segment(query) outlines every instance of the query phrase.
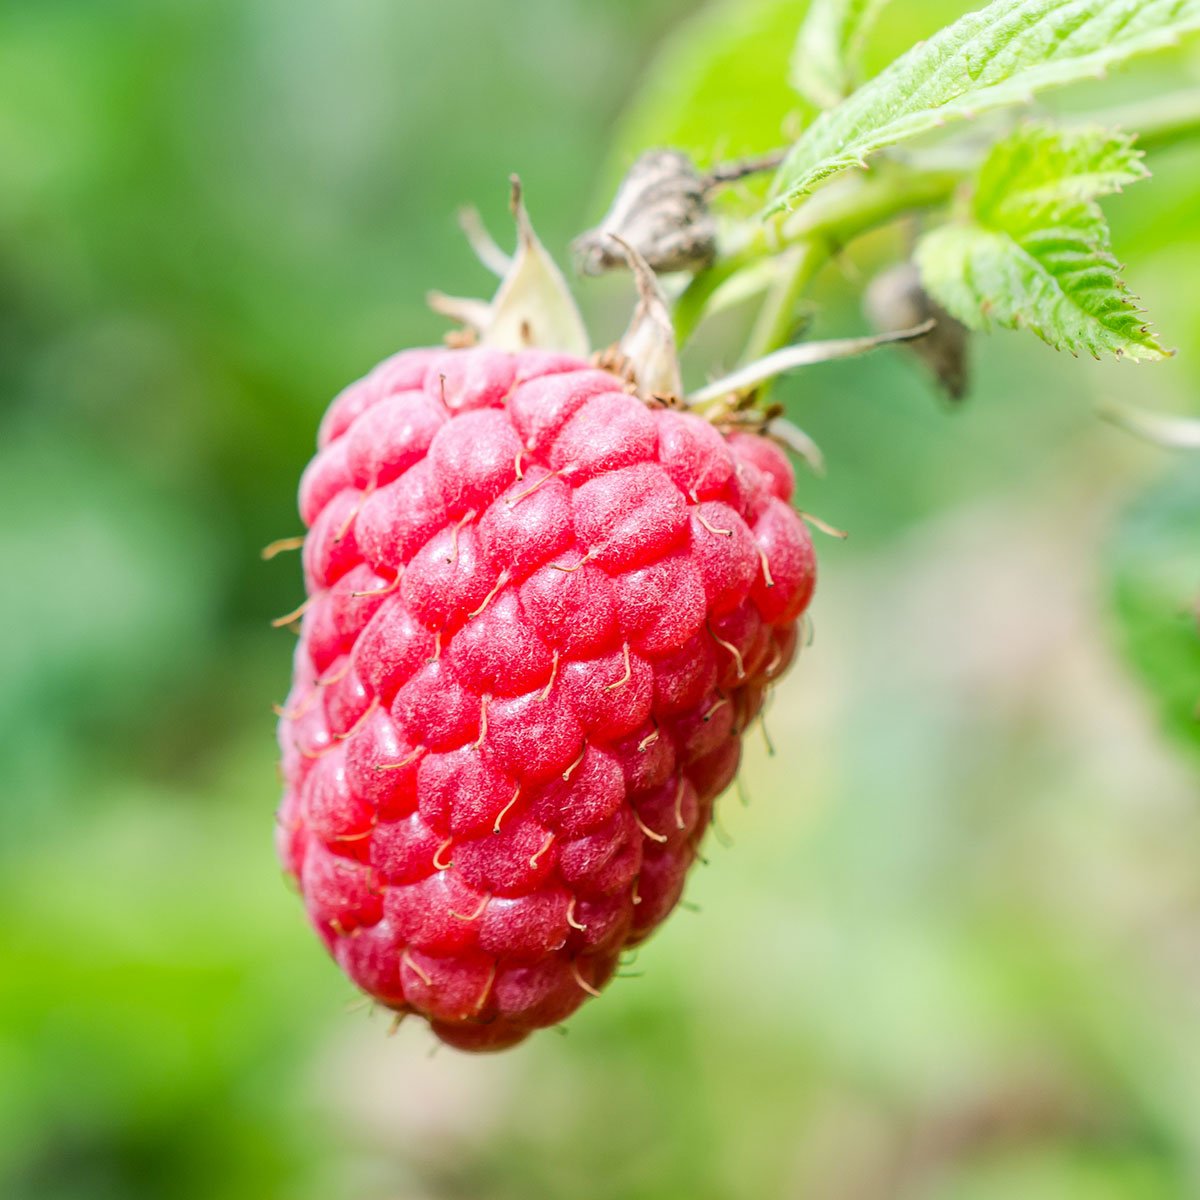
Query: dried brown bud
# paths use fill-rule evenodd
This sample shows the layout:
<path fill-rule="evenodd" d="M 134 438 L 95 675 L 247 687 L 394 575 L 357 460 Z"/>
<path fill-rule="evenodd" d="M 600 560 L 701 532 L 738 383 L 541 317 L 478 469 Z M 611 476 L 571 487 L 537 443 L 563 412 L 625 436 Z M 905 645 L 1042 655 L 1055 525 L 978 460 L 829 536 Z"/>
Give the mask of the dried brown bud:
<path fill-rule="evenodd" d="M 628 266 L 620 244 L 613 240 L 614 235 L 640 255 L 655 272 L 698 271 L 712 264 L 716 251 L 716 227 L 705 200 L 712 181 L 701 176 L 689 158 L 681 152 L 661 149 L 643 153 L 629 169 L 606 216 L 596 228 L 580 236 L 573 245 L 580 271 L 589 276 Z"/>
<path fill-rule="evenodd" d="M 968 360 L 968 329 L 930 297 L 921 285 L 917 268 L 913 263 L 903 263 L 880 274 L 869 284 L 864 301 L 864 309 L 868 319 L 878 331 L 887 332 L 917 325 L 932 318 L 937 322 L 928 335 L 909 343 L 909 348 L 930 370 L 938 383 L 952 401 L 961 401 L 966 394 L 969 383 Z"/>

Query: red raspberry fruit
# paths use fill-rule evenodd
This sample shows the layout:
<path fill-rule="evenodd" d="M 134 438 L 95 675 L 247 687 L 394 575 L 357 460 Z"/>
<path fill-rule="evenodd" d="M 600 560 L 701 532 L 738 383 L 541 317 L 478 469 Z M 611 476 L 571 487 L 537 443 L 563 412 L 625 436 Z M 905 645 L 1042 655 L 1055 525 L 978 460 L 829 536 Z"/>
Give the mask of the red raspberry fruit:
<path fill-rule="evenodd" d="M 699 415 L 643 403 L 614 375 L 562 354 L 468 350 L 408 350 L 384 362 L 332 402 L 300 489 L 307 594 L 291 693 L 279 726 L 286 789 L 279 815 L 279 852 L 325 945 L 355 984 L 387 1007 L 424 1016 L 441 1039 L 465 1050 L 500 1049 L 563 1019 L 611 978 L 620 951 L 645 939 L 675 906 L 716 798 L 737 772 L 742 733 L 796 649 L 797 622 L 812 594 L 816 567 L 808 531 L 789 504 L 794 479 L 785 457 L 771 442 L 746 434 L 725 436 Z"/>

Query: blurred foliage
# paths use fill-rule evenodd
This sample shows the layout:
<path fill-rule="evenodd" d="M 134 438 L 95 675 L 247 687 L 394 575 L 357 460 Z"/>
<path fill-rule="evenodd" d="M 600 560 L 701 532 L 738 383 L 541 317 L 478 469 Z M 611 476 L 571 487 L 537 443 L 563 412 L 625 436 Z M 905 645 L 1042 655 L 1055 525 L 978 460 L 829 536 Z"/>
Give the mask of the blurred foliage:
<path fill-rule="evenodd" d="M 386 1041 L 384 1018 L 343 1011 L 354 996 L 318 948 L 274 866 L 272 702 L 284 692 L 291 646 L 266 621 L 296 603 L 296 561 L 259 562 L 258 547 L 295 529 L 294 488 L 327 398 L 390 350 L 440 336 L 423 293 L 487 288 L 453 224 L 456 205 L 474 201 L 505 241 L 506 175 L 519 170 L 543 238 L 557 251 L 604 206 L 613 163 L 662 138 L 717 156 L 776 145 L 798 100 L 784 82 L 800 6 L 758 0 L 698 13 L 688 0 L 388 3 L 384 0 L 11 0 L 0 8 L 0 712 L 0 1195 L 13 1200 L 530 1197 L 728 1198 L 1164 1198 L 1200 1194 L 1197 818 L 1193 775 L 1178 764 L 1110 646 L 1101 555 L 1116 504 L 1163 470 L 1163 455 L 1092 419 L 1091 403 L 1129 393 L 1164 410 L 1195 410 L 1200 378 L 1200 154 L 1185 148 L 1152 158 L 1156 179 L 1111 206 L 1116 245 L 1155 300 L 1165 338 L 1183 353 L 1156 369 L 1082 364 L 1001 334 L 976 348 L 977 394 L 961 413 L 942 411 L 916 365 L 896 355 L 818 367 L 779 394 L 827 453 L 829 477 L 801 480 L 800 503 L 852 531 L 848 544 L 826 543 L 815 637 L 769 715 L 778 758 L 753 739 L 740 790 L 720 808 L 733 851 L 714 838 L 685 910 L 569 1029 L 492 1060 L 438 1053 L 414 1022 Z M 1183 685 L 1188 662 L 1165 644 L 1188 548 L 1194 476 L 1132 514 L 1115 541 L 1118 610 L 1139 620 L 1138 663 Z M 852 333 L 864 277 L 906 247 L 903 230 L 864 241 L 819 280 L 817 329 Z M 889 7 L 866 48 L 873 67 L 967 6 L 919 0 Z M 631 291 L 621 278 L 578 289 L 600 332 L 621 327 Z M 706 333 L 708 355 L 731 357 L 747 315 L 733 312 Z M 1155 76 L 1132 74 L 1105 84 L 1115 95 Z"/>
<path fill-rule="evenodd" d="M 1200 461 L 1184 459 L 1176 470 L 1135 501 L 1121 517 L 1110 552 L 1115 612 L 1125 652 L 1160 702 L 1165 726 L 1195 750 L 1200 752 Z"/>
<path fill-rule="evenodd" d="M 620 124 L 613 152 L 613 179 L 647 146 L 673 145 L 692 155 L 702 167 L 723 159 L 770 151 L 785 143 L 788 135 L 810 111 L 788 83 L 789 64 L 800 14 L 794 0 L 725 0 L 702 9 L 672 34 L 653 62 Z"/>

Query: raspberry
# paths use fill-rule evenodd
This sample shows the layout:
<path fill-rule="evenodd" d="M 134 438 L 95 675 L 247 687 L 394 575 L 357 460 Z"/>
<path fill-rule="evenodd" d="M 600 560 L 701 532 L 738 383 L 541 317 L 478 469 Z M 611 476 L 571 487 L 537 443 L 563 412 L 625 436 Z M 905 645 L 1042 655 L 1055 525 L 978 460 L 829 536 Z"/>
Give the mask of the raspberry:
<path fill-rule="evenodd" d="M 279 726 L 286 788 L 279 815 L 278 844 L 284 867 L 298 882 L 309 918 L 337 962 L 358 987 L 399 1014 L 420 1013 L 442 1040 L 465 1050 L 501 1049 L 567 1016 L 611 978 L 621 951 L 644 940 L 675 906 L 718 795 L 737 772 L 741 735 L 796 649 L 798 620 L 811 597 L 816 567 L 807 529 L 789 505 L 793 482 L 788 461 L 769 441 L 743 433 L 726 437 L 699 415 L 645 404 L 614 375 L 569 356 L 462 349 L 407 351 L 390 358 L 332 402 L 300 491 L 307 600 L 290 695 Z"/>

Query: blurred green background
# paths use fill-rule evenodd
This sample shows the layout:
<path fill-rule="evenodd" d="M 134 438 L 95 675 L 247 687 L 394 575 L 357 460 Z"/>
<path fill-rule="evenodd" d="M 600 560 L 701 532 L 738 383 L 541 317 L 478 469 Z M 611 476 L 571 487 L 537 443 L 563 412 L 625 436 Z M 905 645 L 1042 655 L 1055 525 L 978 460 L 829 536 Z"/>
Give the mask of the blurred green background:
<path fill-rule="evenodd" d="M 439 1051 L 416 1021 L 388 1039 L 320 949 L 275 867 L 273 703 L 286 692 L 291 638 L 267 626 L 301 594 L 295 557 L 261 563 L 258 548 L 298 529 L 293 492 L 327 400 L 393 349 L 441 336 L 423 293 L 489 289 L 455 228 L 455 207 L 473 201 L 506 242 L 506 175 L 519 171 L 542 236 L 556 253 L 602 212 L 615 172 L 646 144 L 668 139 L 709 157 L 778 144 L 795 101 L 781 80 L 803 4 L 735 0 L 695 18 L 693 0 L 443 0 L 442 4 L 299 0 L 4 0 L 0 12 L 0 1197 L 13 1200 L 630 1197 L 991 1200 L 1200 1197 L 1200 824 L 1195 723 L 1200 663 L 1188 601 L 1200 595 L 1200 464 L 1138 443 L 1093 416 L 1106 398 L 1195 413 L 1200 383 L 1200 149 L 1176 148 L 1151 161 L 1157 178 L 1109 204 L 1118 250 L 1178 358 L 1156 367 L 1079 363 L 1011 333 L 978 345 L 971 403 L 948 413 L 913 362 L 894 354 L 816 368 L 778 393 L 827 453 L 829 476 L 801 478 L 800 504 L 852 532 L 848 543 L 825 542 L 814 641 L 769 710 L 776 758 L 752 735 L 738 798 L 727 797 L 690 900 L 609 992 L 568 1024 L 495 1059 Z M 897 234 L 870 239 L 820 278 L 818 331 L 830 336 L 862 328 L 856 297 L 874 266 L 903 249 Z M 871 45 L 876 66 L 969 5 L 909 0 L 891 8 Z M 599 338 L 619 330 L 631 288 L 620 278 L 579 285 Z M 1182 55 L 1102 85 L 1111 100 L 1196 76 L 1194 58 Z M 709 358 L 735 354 L 738 317 L 713 325 Z"/>

